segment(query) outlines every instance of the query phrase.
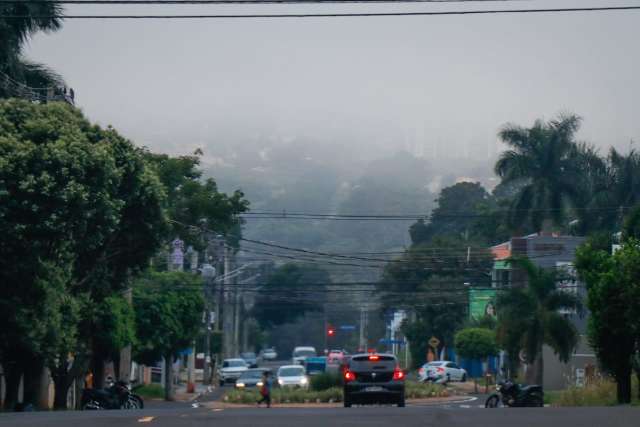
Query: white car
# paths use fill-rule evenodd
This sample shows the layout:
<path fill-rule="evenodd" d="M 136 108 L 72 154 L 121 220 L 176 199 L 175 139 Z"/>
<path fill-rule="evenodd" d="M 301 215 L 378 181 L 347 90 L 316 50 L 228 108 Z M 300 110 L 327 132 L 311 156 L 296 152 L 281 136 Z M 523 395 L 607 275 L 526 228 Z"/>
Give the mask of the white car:
<path fill-rule="evenodd" d="M 303 365 L 307 357 L 316 357 L 317 353 L 315 348 L 310 346 L 301 346 L 299 347 L 295 347 L 292 356 L 292 363 L 295 364 Z"/>
<path fill-rule="evenodd" d="M 452 381 L 458 381 L 465 382 L 467 378 L 467 372 L 455 363 L 450 361 L 433 361 L 422 366 L 418 371 L 418 375 L 421 382 L 430 381 L 441 383 Z"/>
<path fill-rule="evenodd" d="M 299 365 L 286 365 L 279 368 L 277 374 L 277 382 L 280 387 L 295 387 L 308 388 L 309 384 L 309 380 L 306 374 L 304 367 Z"/>
<path fill-rule="evenodd" d="M 247 363 L 243 359 L 239 358 L 235 358 L 231 359 L 227 359 L 223 360 L 222 366 L 218 370 L 218 374 L 220 386 L 222 386 L 228 382 L 235 382 L 241 375 L 244 372 L 248 369 Z"/>
<path fill-rule="evenodd" d="M 259 358 L 264 361 L 269 360 L 276 360 L 277 358 L 277 352 L 272 348 L 267 348 L 269 349 L 264 349 L 260 351 Z"/>

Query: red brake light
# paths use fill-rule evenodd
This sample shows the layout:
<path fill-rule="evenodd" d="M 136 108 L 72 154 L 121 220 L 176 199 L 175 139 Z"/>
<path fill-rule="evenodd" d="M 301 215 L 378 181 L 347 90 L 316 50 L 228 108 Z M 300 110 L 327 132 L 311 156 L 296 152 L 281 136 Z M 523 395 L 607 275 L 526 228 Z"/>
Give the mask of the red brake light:
<path fill-rule="evenodd" d="M 397 368 L 394 370 L 393 379 L 394 380 L 403 380 L 405 376 L 404 372 L 401 369 Z"/>
<path fill-rule="evenodd" d="M 369 360 L 373 361 L 377 361 L 379 360 L 379 356 L 377 355 L 370 355 L 369 358 Z"/>
<path fill-rule="evenodd" d="M 346 372 L 345 370 L 344 377 L 345 381 L 348 382 L 355 380 L 355 374 L 352 372 L 347 370 Z"/>

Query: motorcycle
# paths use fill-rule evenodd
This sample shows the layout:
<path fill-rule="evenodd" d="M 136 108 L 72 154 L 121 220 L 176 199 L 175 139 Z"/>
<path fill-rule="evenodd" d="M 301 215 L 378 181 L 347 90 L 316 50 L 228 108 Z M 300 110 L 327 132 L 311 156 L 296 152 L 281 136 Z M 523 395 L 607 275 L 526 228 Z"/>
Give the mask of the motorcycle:
<path fill-rule="evenodd" d="M 515 407 L 542 407 L 544 403 L 542 386 L 536 385 L 519 385 L 509 380 L 499 382 L 496 388 L 496 392 L 490 395 L 485 402 L 485 408 L 496 408 L 500 406 Z"/>
<path fill-rule="evenodd" d="M 143 401 L 141 397 L 131 392 L 130 387 L 126 382 L 118 381 L 107 386 L 109 387 L 102 389 L 82 389 L 81 408 L 85 410 L 124 409 L 143 409 L 144 405 Z"/>

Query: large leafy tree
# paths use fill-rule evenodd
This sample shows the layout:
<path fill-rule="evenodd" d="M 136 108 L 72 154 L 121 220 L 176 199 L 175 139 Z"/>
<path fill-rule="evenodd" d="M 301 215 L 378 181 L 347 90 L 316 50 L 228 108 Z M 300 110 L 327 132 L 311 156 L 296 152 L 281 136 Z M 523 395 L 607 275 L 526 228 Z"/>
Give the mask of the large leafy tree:
<path fill-rule="evenodd" d="M 163 191 L 156 177 L 146 165 L 141 152 L 112 129 L 102 129 L 89 123 L 80 112 L 63 103 L 36 105 L 25 101 L 9 100 L 0 103 L 0 231 L 4 237 L 0 245 L 0 289 L 3 301 L 12 301 L 9 309 L 1 313 L 3 324 L 15 330 L 35 328 L 36 318 L 18 316 L 15 311 L 44 304 L 47 296 L 36 292 L 41 284 L 50 280 L 63 283 L 52 301 L 62 301 L 67 307 L 78 307 L 84 301 L 89 301 L 89 307 L 94 307 L 125 288 L 128 278 L 145 265 L 163 239 L 165 219 L 162 207 Z M 70 322 L 60 328 L 78 331 L 59 338 L 59 342 L 50 343 L 45 347 L 57 350 L 57 355 L 38 350 L 37 335 L 30 345 L 39 365 L 51 365 L 55 380 L 70 384 L 69 378 L 82 372 L 96 340 L 93 334 L 98 325 L 91 316 L 96 310 L 70 310 L 70 314 L 58 320 Z M 24 357 L 2 365 L 15 367 L 20 371 Z M 15 348 L 14 341 L 2 341 L 9 348 Z M 94 348 L 93 355 L 98 358 L 105 358 Z M 56 287 L 42 285 L 48 293 Z M 74 354 L 71 364 L 68 360 L 68 354 Z M 55 272 L 54 279 L 49 276 L 48 271 Z"/>
<path fill-rule="evenodd" d="M 153 364 L 164 357 L 165 365 L 165 400 L 174 400 L 172 365 L 180 351 L 189 348 L 200 332 L 204 304 L 201 278 L 195 275 L 179 272 L 168 272 L 160 273 L 150 272 L 135 281 L 133 298 L 135 310 L 137 332 L 136 359 L 144 363 Z"/>
<path fill-rule="evenodd" d="M 572 311 L 579 312 L 583 307 L 578 295 L 558 288 L 558 283 L 566 273 L 559 270 L 547 270 L 536 266 L 528 259 L 517 258 L 510 261 L 516 267 L 526 271 L 527 281 L 525 286 L 512 288 L 499 294 L 497 299 L 498 319 L 498 338 L 503 348 L 510 352 L 510 357 L 517 357 L 522 349 L 527 362 L 531 367 L 527 372 L 527 382 L 542 384 L 544 367 L 542 349 L 545 344 L 551 347 L 561 360 L 566 362 L 577 345 L 579 335 L 571 320 L 564 316 L 560 311 Z"/>
<path fill-rule="evenodd" d="M 59 30 L 62 25 L 62 19 L 58 17 L 62 14 L 63 8 L 61 4 L 54 2 L 32 2 L 25 0 L 10 2 L 0 4 L 0 72 L 12 79 L 12 81 L 38 88 L 59 85 L 63 83 L 60 76 L 45 66 L 26 59 L 23 55 L 24 46 L 34 34 L 41 31 L 48 32 Z M 14 95 L 15 85 L 10 82 L 4 81 L 5 77 L 0 75 L 0 88 L 0 97 L 6 97 Z M 15 16 L 10 18 L 6 16 Z"/>
<path fill-rule="evenodd" d="M 576 151 L 575 134 L 579 128 L 581 119 L 574 115 L 560 115 L 559 117 L 548 122 L 537 120 L 530 129 L 508 123 L 499 133 L 499 137 L 511 148 L 502 153 L 495 166 L 495 171 L 502 179 L 502 183 L 519 183 L 521 186 L 510 207 L 510 220 L 512 225 L 517 228 L 529 220 L 537 230 L 548 229 L 554 224 L 560 226 L 564 225 L 566 208 L 573 203 L 577 193 L 576 186 L 580 176 L 575 159 Z"/>
<path fill-rule="evenodd" d="M 264 327 L 268 329 L 281 325 L 294 322 L 306 313 L 321 310 L 323 302 L 326 298 L 326 287 L 331 284 L 331 279 L 327 271 L 313 265 L 302 265 L 290 263 L 279 267 L 268 277 L 265 284 L 261 288 L 256 298 L 255 304 L 252 310 L 252 316 Z"/>
<path fill-rule="evenodd" d="M 163 154 L 146 153 L 147 160 L 152 165 L 167 193 L 165 209 L 170 220 L 168 235 L 172 238 L 179 237 L 190 245 L 199 250 L 207 246 L 208 233 L 226 234 L 228 243 L 237 247 L 240 230 L 241 220 L 239 215 L 248 210 L 249 202 L 244 198 L 244 194 L 238 190 L 230 195 L 220 192 L 214 179 L 210 178 L 204 179 L 202 172 L 199 167 L 202 151 L 198 150 L 192 155 L 173 157 Z"/>
<path fill-rule="evenodd" d="M 499 350 L 497 344 L 495 331 L 483 328 L 465 328 L 456 333 L 455 338 L 455 346 L 458 353 L 461 357 L 469 359 L 480 359 L 484 360 L 491 356 L 497 355 Z"/>
<path fill-rule="evenodd" d="M 611 255 L 608 249 L 598 248 L 592 240 L 578 249 L 576 260 L 576 266 L 580 275 L 587 285 L 588 295 L 587 303 L 590 313 L 588 328 L 589 340 L 597 355 L 601 367 L 615 378 L 617 385 L 617 398 L 619 403 L 629 403 L 631 399 L 631 373 L 640 348 L 640 286 L 638 282 L 640 275 L 640 249 L 637 241 L 633 236 L 633 227 L 636 220 L 628 221 L 629 228 L 626 232 L 625 241 L 620 250 Z"/>
<path fill-rule="evenodd" d="M 399 257 L 388 262 L 384 270 L 382 279 L 377 285 L 378 294 L 385 307 L 389 309 L 407 308 L 415 313 L 415 317 L 403 325 L 402 331 L 409 340 L 413 363 L 417 365 L 425 360 L 427 352 L 427 341 L 432 335 L 440 339 L 441 347 L 452 347 L 454 333 L 465 323 L 467 302 L 465 283 L 476 285 L 490 285 L 489 273 L 493 262 L 491 253 L 461 238 L 437 236 L 429 241 L 413 245 Z"/>

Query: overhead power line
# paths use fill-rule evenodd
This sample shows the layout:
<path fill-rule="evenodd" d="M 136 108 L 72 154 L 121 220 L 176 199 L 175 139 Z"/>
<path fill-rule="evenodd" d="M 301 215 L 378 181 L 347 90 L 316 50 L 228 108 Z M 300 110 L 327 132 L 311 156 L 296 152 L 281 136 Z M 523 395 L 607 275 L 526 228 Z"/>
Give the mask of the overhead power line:
<path fill-rule="evenodd" d="M 228 5 L 241 5 L 246 4 L 255 6 L 263 4 L 267 5 L 280 4 L 294 5 L 299 4 L 379 4 L 426 3 L 501 3 L 524 2 L 530 2 L 536 0 L 0 0 L 0 4 L 4 3 L 15 4 L 21 3 L 44 4 L 54 3 L 61 4 L 113 5 Z"/>
<path fill-rule="evenodd" d="M 472 16 L 506 14 L 529 14 L 556 13 L 633 11 L 640 10 L 640 6 L 605 6 L 600 7 L 545 8 L 529 9 L 498 9 L 476 10 L 434 11 L 412 12 L 366 12 L 304 13 L 276 14 L 210 14 L 176 15 L 172 14 L 168 15 L 70 15 L 62 14 L 40 15 L 3 15 L 2 19 L 49 19 L 53 18 L 64 19 L 135 20 L 157 20 L 184 19 L 188 20 L 201 19 L 281 19 L 336 18 L 363 17 L 399 17 L 422 16 L 462 16 L 467 15 Z"/>

